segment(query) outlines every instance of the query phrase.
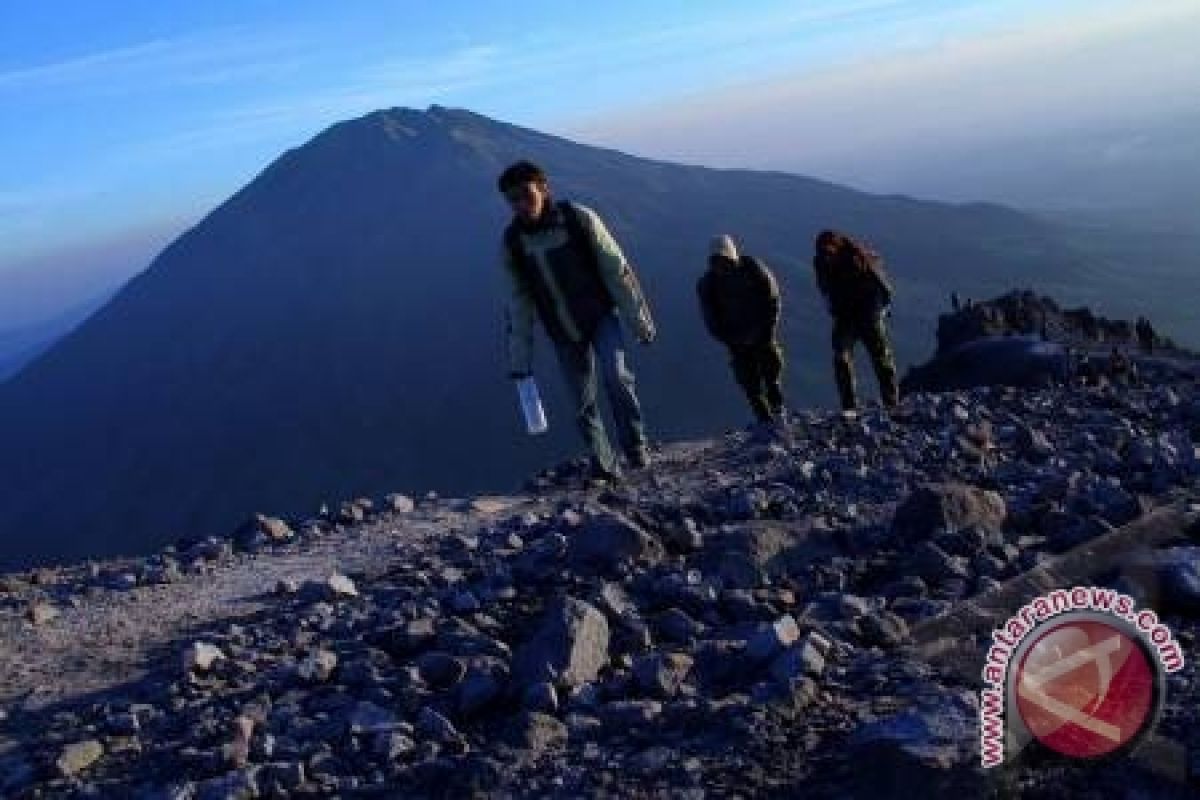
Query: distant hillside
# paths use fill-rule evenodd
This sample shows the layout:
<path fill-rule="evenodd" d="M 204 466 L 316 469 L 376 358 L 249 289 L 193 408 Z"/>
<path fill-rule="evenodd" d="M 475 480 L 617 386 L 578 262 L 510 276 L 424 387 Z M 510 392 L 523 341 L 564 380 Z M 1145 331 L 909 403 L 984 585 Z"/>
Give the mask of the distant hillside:
<path fill-rule="evenodd" d="M 575 451 L 570 414 L 551 397 L 551 435 L 535 442 L 522 434 L 502 355 L 499 233 L 508 212 L 494 188 L 495 175 L 510 161 L 526 156 L 547 167 L 557 193 L 597 207 L 639 268 L 659 322 L 661 341 L 634 354 L 650 427 L 654 437 L 694 436 L 742 424 L 747 414 L 720 350 L 705 337 L 697 312 L 694 288 L 711 234 L 728 231 L 776 269 L 784 289 L 789 398 L 797 405 L 830 404 L 828 322 L 812 287 L 809 244 L 821 227 L 842 227 L 865 237 L 885 254 L 898 286 L 896 329 L 902 363 L 924 357 L 934 321 L 951 287 L 986 296 L 1016 285 L 1070 286 L 1084 266 L 1047 223 L 995 205 L 952 206 L 862 193 L 795 175 L 701 168 L 650 161 L 578 144 L 466 112 L 433 107 L 426 112 L 393 109 L 337 125 L 279 159 L 169 247 L 106 306 L 0 390 L 0 529 L 5 533 L 0 565 L 143 550 L 181 536 L 226 531 L 256 508 L 300 514 L 328 499 L 400 489 L 464 491 L 511 487 L 540 465 Z M 542 346 L 538 375 L 557 388 L 557 372 Z"/>
<path fill-rule="evenodd" d="M 107 292 L 100 296 L 40 322 L 0 330 L 0 382 L 5 381 L 51 346 L 60 338 L 105 304 L 112 296 L 113 292 Z"/>

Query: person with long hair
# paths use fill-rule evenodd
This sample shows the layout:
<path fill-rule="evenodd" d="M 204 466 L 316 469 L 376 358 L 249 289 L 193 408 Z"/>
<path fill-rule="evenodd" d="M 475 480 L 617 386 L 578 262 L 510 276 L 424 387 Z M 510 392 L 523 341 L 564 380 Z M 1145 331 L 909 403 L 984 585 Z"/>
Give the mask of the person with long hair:
<path fill-rule="evenodd" d="M 843 410 L 851 411 L 858 407 L 853 364 L 853 347 L 861 341 L 869 355 L 878 381 L 881 401 L 887 407 L 894 407 L 899 399 L 895 361 L 886 323 L 894 291 L 884 271 L 881 257 L 868 247 L 845 234 L 825 229 L 816 237 L 813 263 L 818 287 L 825 300 L 833 321 L 832 340 L 834 376 Z"/>

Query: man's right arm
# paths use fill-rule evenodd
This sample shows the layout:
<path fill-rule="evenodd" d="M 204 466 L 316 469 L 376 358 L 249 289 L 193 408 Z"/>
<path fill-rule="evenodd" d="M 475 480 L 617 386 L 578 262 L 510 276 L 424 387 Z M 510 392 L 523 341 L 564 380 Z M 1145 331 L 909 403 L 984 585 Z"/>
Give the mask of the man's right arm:
<path fill-rule="evenodd" d="M 506 311 L 506 328 L 510 375 L 515 378 L 529 375 L 532 371 L 532 354 L 533 328 L 536 311 L 534 301 L 525 282 L 522 278 L 507 246 L 503 244 L 501 258 L 509 283 L 510 295 Z"/>

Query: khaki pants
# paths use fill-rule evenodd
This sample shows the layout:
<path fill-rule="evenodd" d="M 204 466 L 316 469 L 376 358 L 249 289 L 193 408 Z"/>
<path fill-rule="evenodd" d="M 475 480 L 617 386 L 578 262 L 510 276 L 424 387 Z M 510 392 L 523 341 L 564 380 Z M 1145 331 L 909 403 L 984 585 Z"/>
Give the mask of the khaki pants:
<path fill-rule="evenodd" d="M 832 340 L 834 373 L 841 402 L 843 409 L 854 409 L 857 404 L 853 363 L 853 350 L 855 343 L 861 341 L 868 353 L 878 381 L 881 399 L 885 406 L 892 407 L 899 401 L 895 360 L 882 314 L 856 318 L 834 318 Z"/>

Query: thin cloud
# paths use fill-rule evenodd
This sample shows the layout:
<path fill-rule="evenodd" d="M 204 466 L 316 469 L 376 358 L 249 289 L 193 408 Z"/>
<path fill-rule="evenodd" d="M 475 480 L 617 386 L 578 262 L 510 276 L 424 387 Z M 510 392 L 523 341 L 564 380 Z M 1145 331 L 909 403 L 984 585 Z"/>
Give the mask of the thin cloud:
<path fill-rule="evenodd" d="M 1048 14 L 1022 21 L 1022 28 L 945 40 L 910 51 L 887 53 L 843 66 L 793 71 L 778 78 L 712 88 L 675 102 L 580 118 L 564 126 L 567 134 L 603 141 L 650 155 L 731 166 L 811 166 L 826 161 L 902 158 L 915 152 L 929 153 L 952 143 L 983 140 L 1006 134 L 1053 130 L 1096 120 L 1197 109 L 1196 93 L 1187 89 L 1200 69 L 1200 53 L 1187 46 L 1187 34 L 1200 20 L 1200 9 L 1193 3 L 1164 0 L 1154 6 L 1120 6 L 1084 17 Z"/>
<path fill-rule="evenodd" d="M 0 92 L 67 90 L 108 93 L 166 86 L 232 81 L 279 73 L 296 67 L 302 42 L 244 29 L 226 29 L 191 36 L 156 39 L 46 64 L 0 72 Z"/>

